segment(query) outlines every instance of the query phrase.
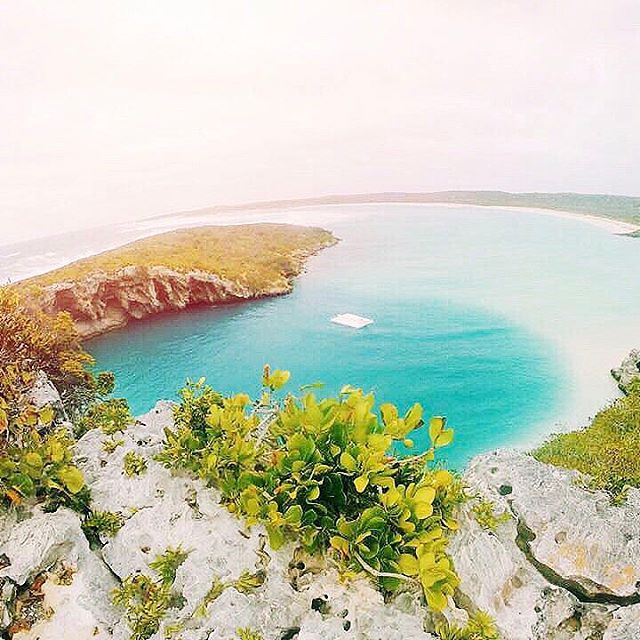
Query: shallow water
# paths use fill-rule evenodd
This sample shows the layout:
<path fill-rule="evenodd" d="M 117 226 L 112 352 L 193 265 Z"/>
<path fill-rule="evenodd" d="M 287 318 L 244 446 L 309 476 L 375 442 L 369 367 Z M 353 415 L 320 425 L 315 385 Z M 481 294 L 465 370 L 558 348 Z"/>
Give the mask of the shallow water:
<path fill-rule="evenodd" d="M 204 377 L 222 392 L 257 391 L 263 363 L 293 371 L 291 387 L 322 380 L 330 393 L 347 383 L 375 391 L 380 400 L 396 402 L 402 409 L 419 400 L 430 414 L 445 414 L 456 431 L 455 443 L 442 455 L 459 467 L 471 456 L 498 446 L 528 444 L 554 429 L 576 426 L 616 393 L 607 371 L 640 339 L 640 297 L 637 291 L 637 275 L 640 271 L 640 241 L 614 235 L 584 223 L 529 213 L 465 207 L 456 208 L 407 205 L 369 205 L 302 209 L 293 214 L 297 220 L 329 227 L 343 241 L 310 260 L 307 272 L 297 280 L 294 292 L 287 297 L 216 308 L 202 308 L 160 317 L 93 340 L 87 345 L 101 367 L 113 370 L 119 379 L 119 391 L 129 399 L 136 414 L 146 410 L 158 399 L 172 397 L 187 377 Z M 339 312 L 352 312 L 375 319 L 374 324 L 360 331 L 331 324 L 329 318 Z M 278 220 L 278 213 L 261 217 Z"/>

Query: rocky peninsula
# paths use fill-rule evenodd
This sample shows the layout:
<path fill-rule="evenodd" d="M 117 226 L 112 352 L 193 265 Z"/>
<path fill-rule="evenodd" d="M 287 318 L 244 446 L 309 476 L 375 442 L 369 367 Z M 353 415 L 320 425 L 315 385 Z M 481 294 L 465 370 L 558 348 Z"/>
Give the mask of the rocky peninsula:
<path fill-rule="evenodd" d="M 174 231 L 144 239 L 105 253 L 78 261 L 60 269 L 19 283 L 16 287 L 27 295 L 36 306 L 52 316 L 61 311 L 70 313 L 81 337 L 86 339 L 125 326 L 132 320 L 139 320 L 159 313 L 184 309 L 191 306 L 221 304 L 289 293 L 295 276 L 300 274 L 308 257 L 337 241 L 332 234 L 322 229 L 280 224 L 257 224 L 226 227 L 202 227 Z"/>

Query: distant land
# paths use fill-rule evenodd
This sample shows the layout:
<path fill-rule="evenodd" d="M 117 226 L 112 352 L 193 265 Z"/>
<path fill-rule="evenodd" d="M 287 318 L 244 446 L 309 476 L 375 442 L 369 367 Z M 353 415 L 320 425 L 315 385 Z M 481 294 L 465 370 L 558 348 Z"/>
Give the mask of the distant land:
<path fill-rule="evenodd" d="M 581 214 L 586 214 L 613 219 L 640 226 L 640 197 L 599 194 L 559 193 L 515 193 L 500 191 L 453 191 L 444 191 L 411 193 L 405 192 L 388 192 L 361 194 L 330 195 L 306 198 L 263 201 L 233 205 L 221 205 L 182 212 L 165 214 L 153 217 L 153 219 L 172 217 L 177 215 L 184 216 L 254 210 L 263 210 L 337 204 L 396 203 L 455 204 L 546 209 Z"/>

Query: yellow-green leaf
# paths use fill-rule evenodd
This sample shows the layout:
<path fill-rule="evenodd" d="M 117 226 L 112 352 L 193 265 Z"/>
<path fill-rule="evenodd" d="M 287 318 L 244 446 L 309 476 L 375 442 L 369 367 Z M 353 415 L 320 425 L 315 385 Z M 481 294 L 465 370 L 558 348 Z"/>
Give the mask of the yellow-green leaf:
<path fill-rule="evenodd" d="M 430 419 L 429 428 L 429 433 L 431 441 L 434 442 L 443 429 L 446 423 L 446 418 L 439 416 L 435 416 Z"/>
<path fill-rule="evenodd" d="M 409 576 L 413 576 L 417 575 L 419 567 L 418 560 L 414 555 L 410 554 L 401 554 L 398 559 L 398 565 L 400 569 L 403 574 Z"/>
<path fill-rule="evenodd" d="M 84 487 L 84 479 L 79 469 L 73 466 L 66 466 L 58 472 L 58 476 L 66 488 L 73 494 L 77 493 Z"/>
<path fill-rule="evenodd" d="M 449 444 L 453 441 L 454 433 L 452 429 L 444 430 L 439 434 L 434 442 L 435 447 L 441 447 L 445 446 Z"/>
<path fill-rule="evenodd" d="M 365 490 L 369 483 L 369 476 L 361 475 L 354 480 L 354 484 L 357 491 L 361 493 Z"/>
<path fill-rule="evenodd" d="M 44 425 L 50 425 L 53 421 L 55 417 L 55 413 L 54 409 L 50 406 L 46 406 L 39 410 L 39 418 L 40 422 Z"/>
<path fill-rule="evenodd" d="M 355 471 L 357 468 L 357 463 L 354 457 L 347 452 L 343 452 L 340 457 L 340 463 L 342 467 L 349 471 Z"/>

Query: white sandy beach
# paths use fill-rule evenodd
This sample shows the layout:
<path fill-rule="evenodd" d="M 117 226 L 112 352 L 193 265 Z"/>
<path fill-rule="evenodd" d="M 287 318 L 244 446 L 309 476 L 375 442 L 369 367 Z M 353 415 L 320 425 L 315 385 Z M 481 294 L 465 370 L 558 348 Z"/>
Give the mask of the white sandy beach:
<path fill-rule="evenodd" d="M 231 225 L 269 222 L 331 226 L 331 222 L 343 216 L 343 211 L 348 210 L 349 215 L 357 215 L 357 211 L 374 206 L 407 206 L 429 208 L 465 209 L 472 208 L 527 214 L 542 215 L 579 222 L 591 225 L 613 234 L 627 234 L 640 230 L 640 226 L 617 220 L 591 214 L 582 214 L 551 209 L 445 203 L 371 202 L 372 203 L 307 205 L 284 207 L 280 209 L 267 208 L 230 211 L 203 210 L 143 219 L 133 222 L 116 224 L 63 235 L 48 239 L 40 239 L 0 248 L 0 283 L 14 282 L 44 273 L 79 259 L 100 253 L 139 239 L 181 228 L 203 225 Z M 306 211 L 312 214 L 307 217 L 300 215 Z"/>

